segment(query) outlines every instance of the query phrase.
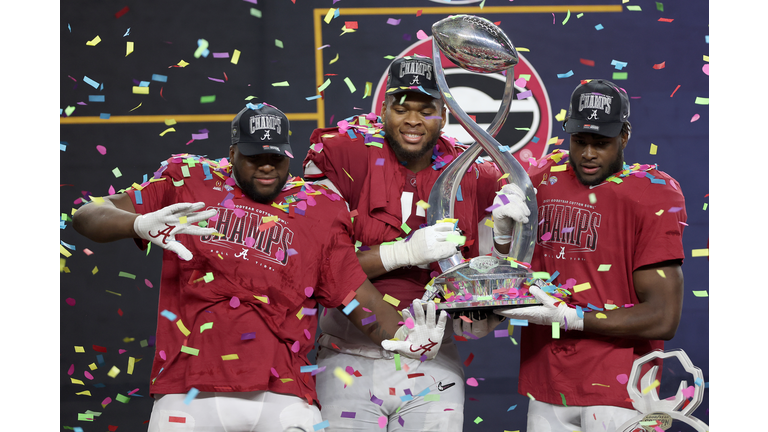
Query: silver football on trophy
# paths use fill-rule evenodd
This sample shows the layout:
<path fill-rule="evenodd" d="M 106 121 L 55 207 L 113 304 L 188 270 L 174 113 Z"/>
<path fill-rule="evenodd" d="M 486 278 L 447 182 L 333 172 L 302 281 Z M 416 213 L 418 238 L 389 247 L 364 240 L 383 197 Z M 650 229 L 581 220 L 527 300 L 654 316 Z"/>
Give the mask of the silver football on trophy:
<path fill-rule="evenodd" d="M 499 72 L 508 69 L 519 61 L 517 52 L 509 38 L 494 24 L 488 20 L 480 17 L 468 15 L 456 15 L 441 20 L 431 26 L 433 37 L 443 54 L 457 65 L 464 69 L 475 72 L 486 73 Z"/>

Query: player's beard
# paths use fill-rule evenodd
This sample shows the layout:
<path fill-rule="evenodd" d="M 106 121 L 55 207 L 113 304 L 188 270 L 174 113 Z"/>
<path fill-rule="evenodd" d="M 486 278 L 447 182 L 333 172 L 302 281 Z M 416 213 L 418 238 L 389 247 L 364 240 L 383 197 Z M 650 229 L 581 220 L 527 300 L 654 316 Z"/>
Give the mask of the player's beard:
<path fill-rule="evenodd" d="M 263 204 L 269 204 L 273 202 L 275 198 L 279 195 L 287 181 L 288 175 L 288 171 L 283 178 L 278 177 L 277 181 L 270 192 L 266 193 L 259 192 L 254 185 L 253 180 L 243 179 L 239 174 L 236 168 L 236 165 L 232 164 L 232 176 L 238 186 L 243 192 L 243 193 L 254 201 Z"/>
<path fill-rule="evenodd" d="M 408 162 L 420 160 L 426 153 L 431 153 L 439 138 L 437 134 L 432 137 L 430 141 L 426 142 L 424 146 L 417 150 L 409 150 L 404 147 L 399 140 L 398 131 L 393 128 L 391 130 L 386 123 L 384 127 L 385 136 L 389 144 L 399 161 Z"/>
<path fill-rule="evenodd" d="M 623 153 L 623 149 L 619 148 L 618 152 L 614 160 L 609 165 L 605 166 L 600 176 L 592 180 L 586 180 L 582 177 L 580 172 L 577 168 L 572 158 L 569 158 L 569 162 L 576 176 L 583 185 L 588 186 L 596 186 L 612 175 L 622 170 L 624 161 Z"/>

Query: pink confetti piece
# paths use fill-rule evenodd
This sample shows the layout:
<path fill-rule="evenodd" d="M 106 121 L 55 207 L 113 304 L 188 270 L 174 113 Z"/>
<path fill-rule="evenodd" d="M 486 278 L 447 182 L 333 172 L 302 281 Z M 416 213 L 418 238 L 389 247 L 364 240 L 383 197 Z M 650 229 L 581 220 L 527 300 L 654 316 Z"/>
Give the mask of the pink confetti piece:
<path fill-rule="evenodd" d="M 94 379 L 93 375 L 87 371 L 84 371 L 84 375 L 87 379 L 92 380 Z"/>
<path fill-rule="evenodd" d="M 293 256 L 298 254 L 298 253 L 295 249 L 289 248 L 287 251 L 288 256 Z"/>
<path fill-rule="evenodd" d="M 383 416 L 383 415 L 378 418 L 378 424 L 380 428 L 384 428 L 387 426 L 388 420 L 387 416 Z"/>
<path fill-rule="evenodd" d="M 105 155 L 107 151 L 105 147 L 101 145 L 97 145 L 96 148 L 99 153 L 103 155 Z"/>
<path fill-rule="evenodd" d="M 210 77 L 208 77 L 209 80 L 217 82 L 224 83 L 224 80 Z"/>
<path fill-rule="evenodd" d="M 616 376 L 616 378 L 619 383 L 623 385 L 627 383 L 628 381 L 628 376 L 625 374 L 620 374 Z"/>
<path fill-rule="evenodd" d="M 160 350 L 158 354 L 162 360 L 166 360 L 166 354 L 164 350 Z"/>
<path fill-rule="evenodd" d="M 85 248 L 84 250 L 83 248 L 83 253 L 84 253 L 89 256 L 93 254 L 94 253 L 87 248 Z"/>
<path fill-rule="evenodd" d="M 292 345 L 291 347 L 291 351 L 295 353 L 298 353 L 300 349 L 300 345 L 299 341 L 295 341 Z"/>
<path fill-rule="evenodd" d="M 232 308 L 236 308 L 240 306 L 240 301 L 238 297 L 237 296 L 233 296 L 230 301 L 229 304 Z"/>
<path fill-rule="evenodd" d="M 413 319 L 409 317 L 405 320 L 404 325 L 409 329 L 413 329 L 415 324 L 414 323 Z"/>
<path fill-rule="evenodd" d="M 293 159 L 295 157 L 288 151 L 286 150 L 284 151 L 285 153 L 288 157 Z"/>
<path fill-rule="evenodd" d="M 109 397 L 106 397 L 101 403 L 101 405 L 108 405 L 113 400 Z"/>
<path fill-rule="evenodd" d="M 702 67 L 703 72 L 707 75 L 709 75 L 709 62 Z"/>
<path fill-rule="evenodd" d="M 71 298 L 68 298 L 64 301 L 70 306 L 74 306 L 76 303 L 75 299 Z"/>
<path fill-rule="evenodd" d="M 253 247 L 255 243 L 255 239 L 252 237 L 246 237 L 245 240 L 245 244 L 248 248 L 252 248 Z"/>
<path fill-rule="evenodd" d="M 466 382 L 468 386 L 477 387 L 478 385 L 478 383 L 476 379 L 472 377 L 469 377 Z"/>
<path fill-rule="evenodd" d="M 119 354 L 123 354 L 124 353 L 128 351 L 124 349 L 119 349 L 118 352 Z"/>
<path fill-rule="evenodd" d="M 271 368 L 270 370 L 271 370 L 272 375 L 278 378 L 279 378 L 279 375 L 275 368 Z"/>
<path fill-rule="evenodd" d="M 309 330 L 305 329 L 303 330 L 305 337 L 308 339 L 306 340 L 310 340 L 311 338 L 311 332 L 310 334 Z"/>
<path fill-rule="evenodd" d="M 114 195 L 115 194 L 115 190 L 113 186 L 111 184 L 108 190 L 108 194 L 110 195 Z"/>
<path fill-rule="evenodd" d="M 297 208 L 303 211 L 306 211 L 307 207 L 307 205 L 306 201 L 299 201 L 296 206 L 297 206 Z"/>
<path fill-rule="evenodd" d="M 68 370 L 67 374 L 71 376 L 73 374 L 74 370 L 74 364 L 72 364 Z"/>
<path fill-rule="evenodd" d="M 541 240 L 543 241 L 547 241 L 551 239 L 552 235 L 552 233 L 550 232 L 548 232 L 541 236 Z"/>
<path fill-rule="evenodd" d="M 240 208 L 237 208 L 233 210 L 236 217 L 241 218 L 245 215 L 245 210 L 244 210 Z"/>
<path fill-rule="evenodd" d="M 682 390 L 682 393 L 683 395 L 686 399 L 689 398 L 693 397 L 695 393 L 695 388 L 694 386 L 690 386 Z"/>
<path fill-rule="evenodd" d="M 423 30 L 419 30 L 417 33 L 417 39 L 422 40 L 427 39 L 428 37 L 428 36 Z"/>
<path fill-rule="evenodd" d="M 694 122 L 698 120 L 700 117 L 700 115 L 698 114 L 693 114 L 695 115 L 691 118 L 690 122 Z"/>
<path fill-rule="evenodd" d="M 306 297 L 311 297 L 314 291 L 314 288 L 312 287 L 306 287 L 304 290 L 304 292 Z"/>
<path fill-rule="evenodd" d="M 145 281 L 144 281 L 146 286 L 150 288 L 153 288 L 153 284 L 147 279 L 145 279 Z"/>
<path fill-rule="evenodd" d="M 401 20 L 400 19 L 388 18 L 387 23 L 387 24 L 395 26 L 400 24 Z"/>
<path fill-rule="evenodd" d="M 280 248 L 279 248 L 275 255 L 275 257 L 278 261 L 282 261 L 283 260 L 285 256 L 285 252 Z"/>
<path fill-rule="evenodd" d="M 377 158 L 376 162 L 375 163 L 376 166 L 383 166 L 385 161 L 385 159 L 383 158 Z"/>

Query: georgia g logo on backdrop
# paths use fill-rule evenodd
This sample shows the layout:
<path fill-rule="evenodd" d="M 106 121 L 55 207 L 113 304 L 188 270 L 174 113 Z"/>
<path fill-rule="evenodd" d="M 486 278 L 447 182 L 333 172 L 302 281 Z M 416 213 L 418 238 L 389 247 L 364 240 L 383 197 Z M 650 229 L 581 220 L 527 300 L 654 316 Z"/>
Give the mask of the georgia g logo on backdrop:
<path fill-rule="evenodd" d="M 495 138 L 500 144 L 508 146 L 513 154 L 524 167 L 528 167 L 528 159 L 532 157 L 538 159 L 547 154 L 548 144 L 552 130 L 551 107 L 546 89 L 537 72 L 519 52 L 519 61 L 514 70 L 515 76 L 531 75 L 524 88 L 515 86 L 514 96 L 507 119 Z M 506 78 L 500 73 L 483 74 L 468 71 L 456 66 L 441 53 L 441 61 L 445 70 L 446 81 L 455 100 L 467 114 L 474 117 L 477 124 L 487 130 L 496 114 L 501 103 Z M 446 135 L 455 138 L 463 144 L 471 144 L 474 140 L 449 112 L 446 125 L 443 129 Z M 416 54 L 432 58 L 432 36 L 415 43 L 400 53 L 397 58 Z M 379 114 L 386 90 L 387 67 L 384 69 L 374 95 L 371 111 Z M 530 97 L 517 99 L 517 94 L 530 91 Z"/>

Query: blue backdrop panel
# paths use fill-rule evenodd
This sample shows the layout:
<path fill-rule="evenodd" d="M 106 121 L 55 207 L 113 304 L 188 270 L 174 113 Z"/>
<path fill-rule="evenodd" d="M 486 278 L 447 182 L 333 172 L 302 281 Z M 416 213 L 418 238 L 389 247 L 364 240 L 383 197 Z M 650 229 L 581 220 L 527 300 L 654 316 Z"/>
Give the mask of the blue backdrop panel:
<path fill-rule="evenodd" d="M 683 240 L 686 253 L 683 316 L 676 336 L 665 347 L 683 349 L 709 382 L 709 302 L 700 292 L 709 292 L 709 258 L 694 256 L 694 251 L 708 249 L 708 7 L 706 2 L 590 1 L 487 0 L 480 2 L 330 0 L 257 2 L 238 0 L 96 1 L 74 0 L 60 4 L 60 169 L 60 212 L 70 216 L 84 194 L 106 195 L 149 177 L 170 154 L 188 152 L 216 158 L 228 155 L 229 123 L 248 97 L 276 105 L 290 117 L 295 158 L 290 165 L 292 173 L 299 176 L 311 131 L 354 115 L 378 111 L 377 88 L 393 56 L 425 48 L 432 23 L 452 14 L 469 13 L 497 22 L 519 49 L 527 65 L 516 68 L 516 75 L 528 72 L 542 123 L 534 125 L 529 114 L 512 113 L 504 128 L 529 127 L 542 131 L 538 143 L 522 142 L 535 158 L 556 148 L 567 148 L 567 137 L 555 117 L 568 107 L 568 98 L 580 79 L 608 78 L 627 90 L 631 98 L 632 136 L 624 155 L 627 162 L 654 163 L 678 180 L 685 195 L 689 217 Z M 156 324 L 161 250 L 140 251 L 129 241 L 98 245 L 78 235 L 65 219 L 60 236 L 64 249 L 60 286 L 61 322 L 60 389 L 62 429 L 145 431 L 152 403 L 148 390 Z M 478 386 L 466 386 L 465 431 L 524 430 L 528 396 L 516 394 L 519 371 L 519 328 L 511 336 L 458 343 L 463 361 L 474 355 L 464 372 L 476 379 Z M 660 397 L 672 397 L 683 374 L 674 364 L 664 365 Z M 708 423 L 709 391 L 694 416 Z M 481 120 L 488 109 L 468 104 L 468 112 Z M 504 138 L 516 142 L 525 134 L 509 129 Z M 497 100 L 501 95 L 490 87 L 478 90 Z M 448 83 L 459 84 L 470 78 L 451 75 Z M 550 138 L 565 139 L 562 144 L 545 145 Z M 121 371 L 114 377 L 108 375 L 113 366 Z M 321 94 L 317 88 L 330 80 Z"/>

